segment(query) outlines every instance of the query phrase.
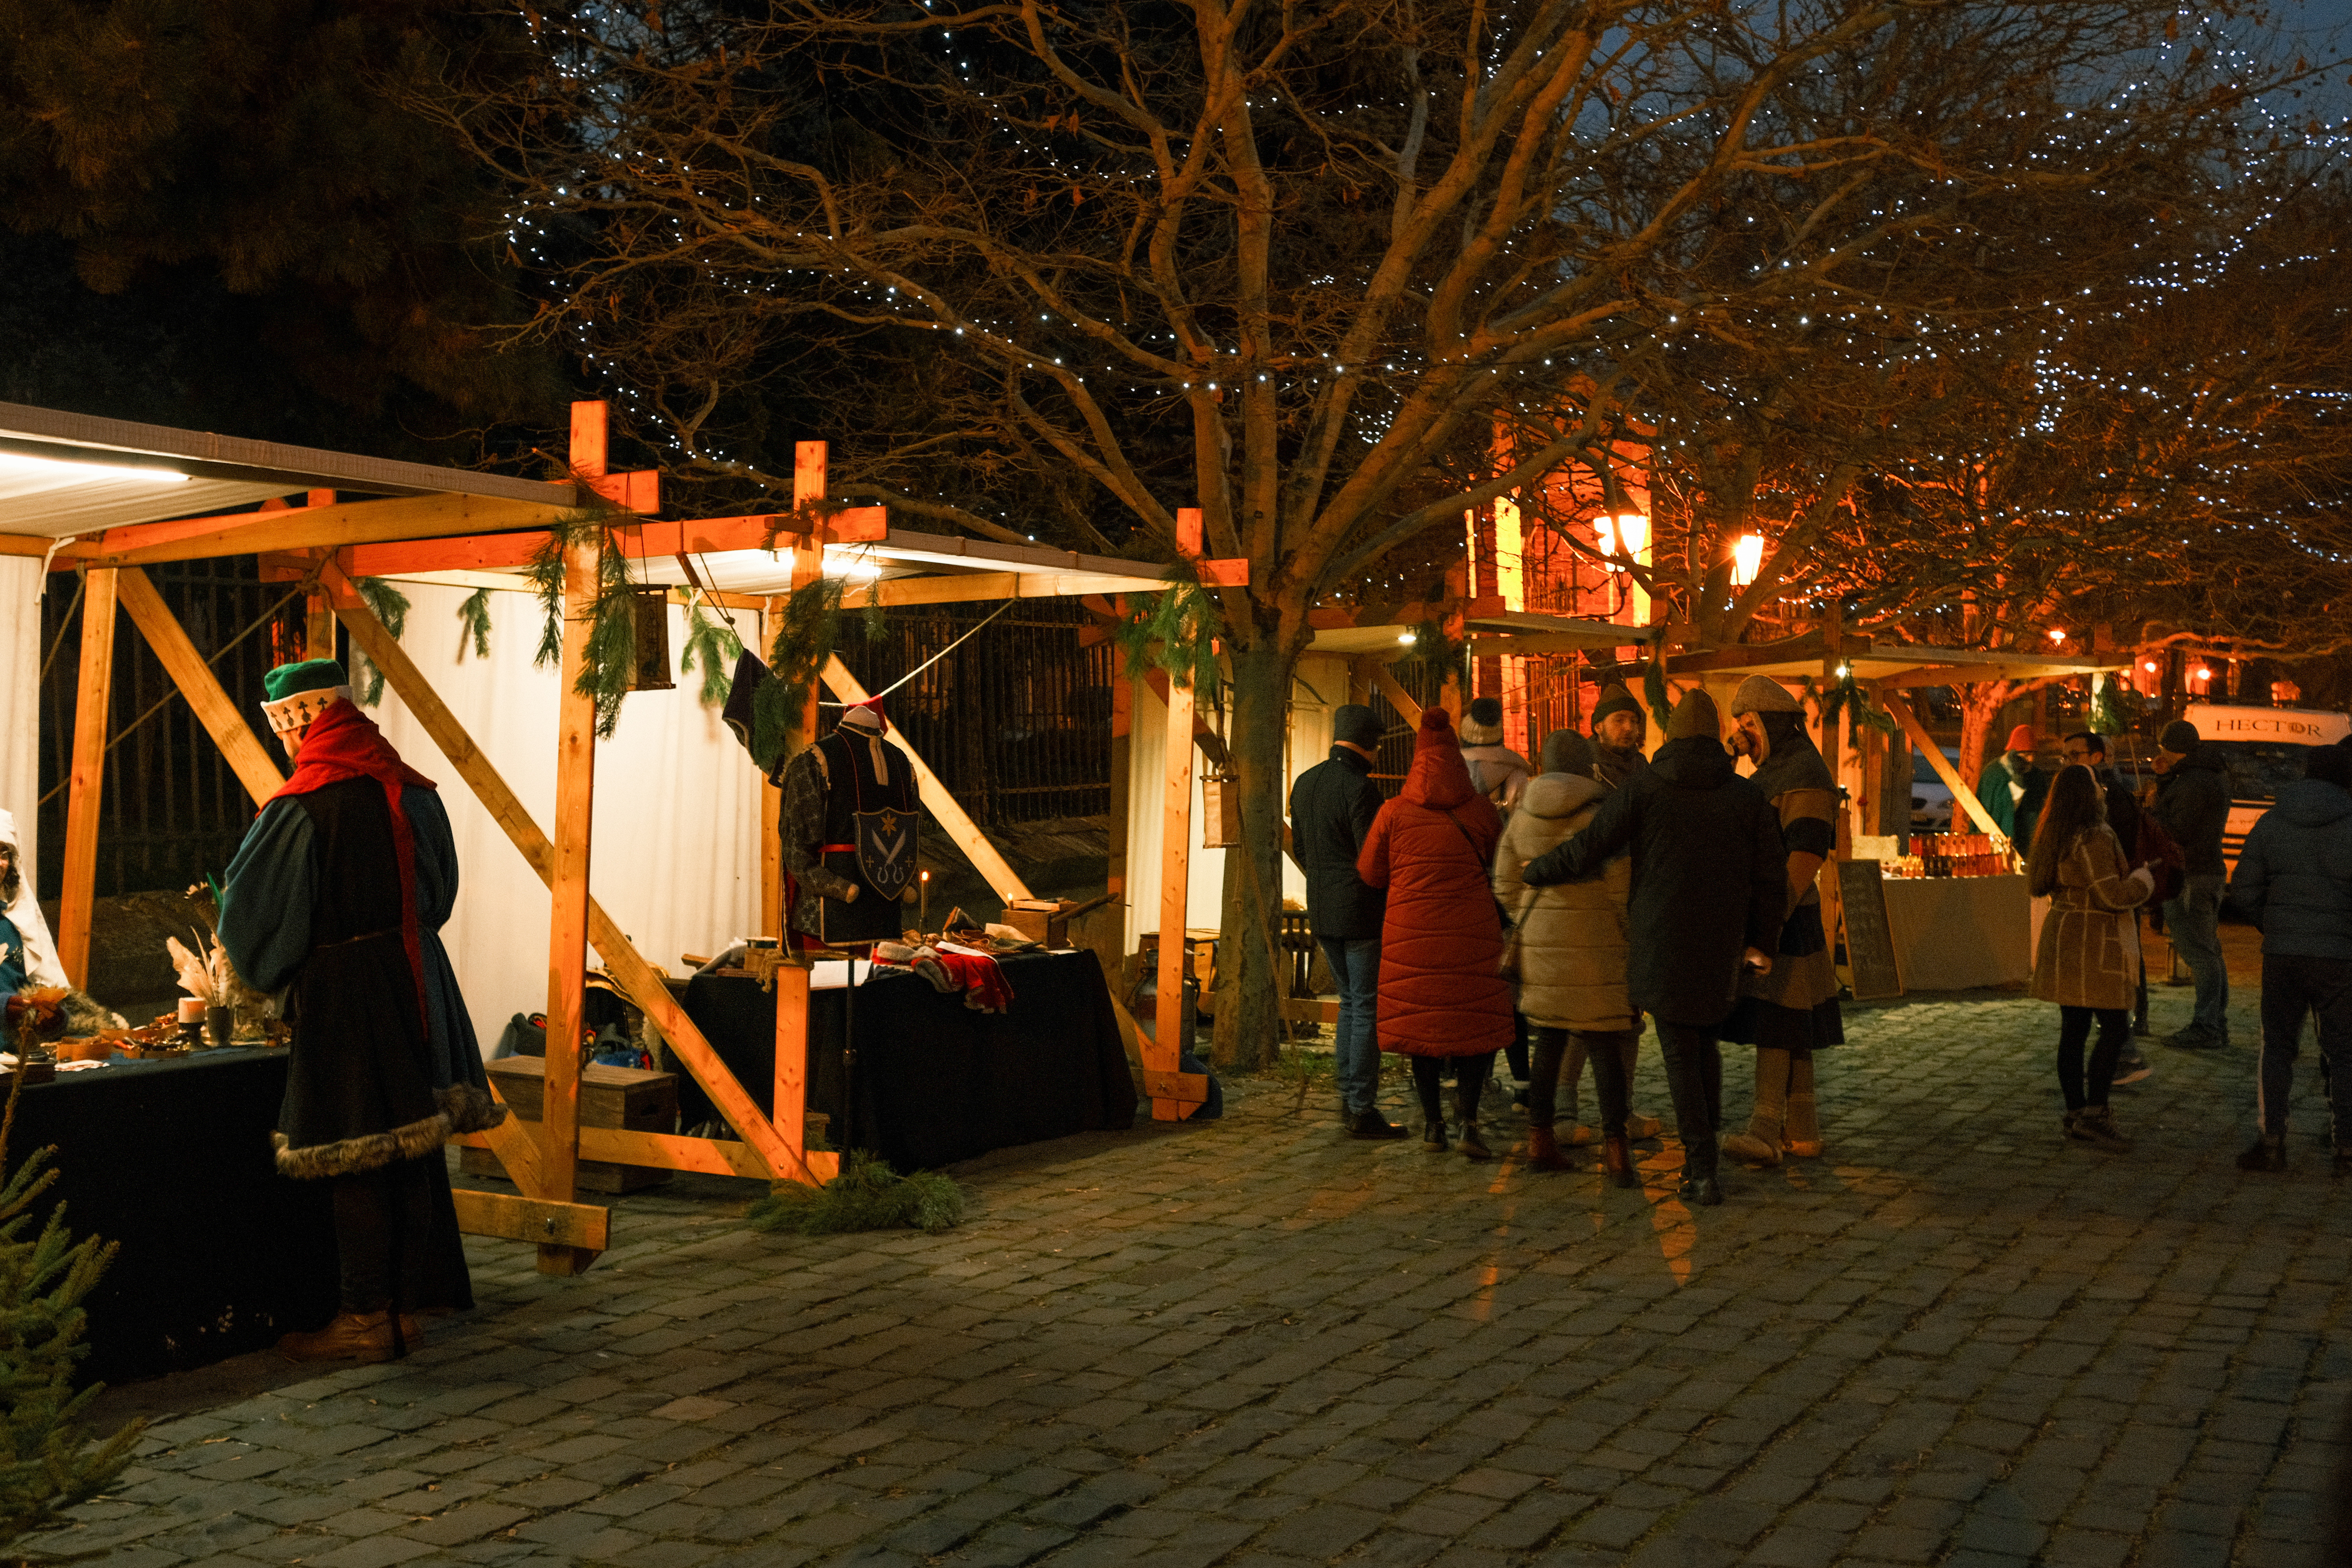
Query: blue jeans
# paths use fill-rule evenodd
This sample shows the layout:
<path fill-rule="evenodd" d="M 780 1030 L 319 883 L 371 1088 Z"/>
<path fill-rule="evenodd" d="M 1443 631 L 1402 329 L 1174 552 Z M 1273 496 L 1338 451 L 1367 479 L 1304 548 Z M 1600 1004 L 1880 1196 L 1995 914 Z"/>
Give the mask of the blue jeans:
<path fill-rule="evenodd" d="M 1340 996 L 1335 1036 L 1336 1071 L 1343 1106 L 1351 1116 L 1376 1110 L 1379 1082 L 1379 1054 L 1376 1032 L 1377 987 L 1381 945 L 1380 939 L 1349 940 L 1320 938 L 1319 942 Z"/>
<path fill-rule="evenodd" d="M 2181 896 L 2165 902 L 2163 909 L 2167 934 L 2189 968 L 2194 981 L 2194 1013 L 2189 1034 L 2225 1044 L 2230 1035 L 2226 1012 L 2229 991 L 2228 975 L 2217 929 L 2225 880 L 2220 874 L 2191 874 L 2186 877 Z"/>

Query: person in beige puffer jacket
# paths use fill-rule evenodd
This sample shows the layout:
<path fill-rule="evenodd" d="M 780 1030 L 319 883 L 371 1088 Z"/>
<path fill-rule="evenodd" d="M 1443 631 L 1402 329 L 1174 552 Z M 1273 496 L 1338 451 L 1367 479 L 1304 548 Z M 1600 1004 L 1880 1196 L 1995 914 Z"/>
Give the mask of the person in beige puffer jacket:
<path fill-rule="evenodd" d="M 1618 1185 L 1633 1185 L 1628 1137 L 1654 1135 L 1659 1123 L 1631 1113 L 1630 1089 L 1638 1045 L 1640 1025 L 1628 1001 L 1626 984 L 1628 939 L 1625 909 L 1631 883 L 1630 858 L 1620 855 L 1598 879 L 1528 889 L 1520 868 L 1589 824 L 1610 788 L 1593 777 L 1594 752 L 1590 741 L 1564 729 L 1548 736 L 1540 752 L 1541 773 L 1528 782 L 1497 849 L 1494 876 L 1495 893 L 1521 931 L 1519 1009 L 1534 1029 L 1534 1047 L 1528 1096 L 1531 1166 L 1550 1171 L 1573 1168 L 1559 1151 L 1556 1131 L 1558 1088 L 1565 1082 L 1572 1122 L 1585 1062 L 1590 1058 L 1601 1102 L 1605 1166 Z M 1590 1142 L 1591 1133 L 1579 1126 L 1570 1142 Z"/>

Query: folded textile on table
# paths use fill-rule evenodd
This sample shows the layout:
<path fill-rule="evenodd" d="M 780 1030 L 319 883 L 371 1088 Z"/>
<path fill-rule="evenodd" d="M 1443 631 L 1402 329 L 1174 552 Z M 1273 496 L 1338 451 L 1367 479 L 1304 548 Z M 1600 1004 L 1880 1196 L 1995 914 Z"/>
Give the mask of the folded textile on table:
<path fill-rule="evenodd" d="M 930 982 L 941 994 L 962 993 L 966 1006 L 982 1012 L 1004 1013 L 1014 997 L 993 956 L 945 941 L 933 947 L 886 942 L 876 944 L 873 958 L 880 964 L 909 968 Z"/>

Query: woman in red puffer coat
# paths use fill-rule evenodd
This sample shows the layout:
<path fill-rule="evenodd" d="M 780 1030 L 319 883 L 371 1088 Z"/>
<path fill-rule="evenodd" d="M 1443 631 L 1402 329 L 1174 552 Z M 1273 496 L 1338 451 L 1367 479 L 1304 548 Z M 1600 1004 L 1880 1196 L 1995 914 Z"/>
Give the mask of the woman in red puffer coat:
<path fill-rule="evenodd" d="M 1369 887 L 1387 889 L 1378 986 L 1379 1047 L 1409 1056 L 1426 1121 L 1425 1146 L 1433 1152 L 1448 1147 L 1439 1090 L 1444 1058 L 1457 1058 L 1457 1105 L 1463 1153 L 1474 1161 L 1492 1157 L 1478 1133 L 1479 1100 L 1496 1050 L 1513 1039 L 1514 1023 L 1510 989 L 1497 973 L 1503 934 L 1487 875 L 1502 827 L 1496 808 L 1475 790 L 1446 712 L 1434 707 L 1423 710 L 1412 763 L 1400 795 L 1381 806 L 1358 858 L 1358 875 Z"/>

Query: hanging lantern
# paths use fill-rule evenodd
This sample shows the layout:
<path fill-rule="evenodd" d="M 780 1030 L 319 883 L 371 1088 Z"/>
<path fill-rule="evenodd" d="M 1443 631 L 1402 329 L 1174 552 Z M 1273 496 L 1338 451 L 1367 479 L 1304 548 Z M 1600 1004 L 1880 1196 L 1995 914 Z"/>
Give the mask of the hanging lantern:
<path fill-rule="evenodd" d="M 668 642 L 669 618 L 667 614 L 669 589 L 660 586 L 639 586 L 630 589 L 635 624 L 635 667 L 628 689 L 635 691 L 670 689 L 675 687 Z"/>
<path fill-rule="evenodd" d="M 1753 584 L 1759 574 L 1765 541 L 1760 534 L 1750 533 L 1742 536 L 1734 543 L 1732 553 L 1732 581 L 1735 585 L 1743 588 Z"/>
<path fill-rule="evenodd" d="M 1228 773 L 1213 773 L 1202 779 L 1202 847 L 1216 848 L 1237 847 L 1242 843 L 1241 805 L 1238 781 Z"/>

